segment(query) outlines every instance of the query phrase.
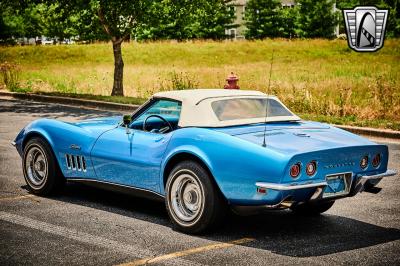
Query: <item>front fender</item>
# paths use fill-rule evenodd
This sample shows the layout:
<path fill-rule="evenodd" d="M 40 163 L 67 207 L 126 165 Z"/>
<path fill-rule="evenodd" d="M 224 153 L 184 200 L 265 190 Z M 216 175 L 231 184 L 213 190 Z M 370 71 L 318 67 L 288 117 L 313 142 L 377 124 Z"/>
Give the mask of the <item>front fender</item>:
<path fill-rule="evenodd" d="M 66 177 L 78 175 L 86 177 L 95 176 L 90 164 L 88 164 L 88 170 L 85 172 L 72 171 L 67 168 L 65 156 L 67 154 L 85 156 L 86 160 L 90 162 L 90 151 L 97 137 L 92 135 L 91 133 L 74 125 L 60 121 L 48 119 L 40 119 L 34 121 L 26 126 L 17 136 L 15 141 L 17 149 L 22 157 L 24 146 L 33 135 L 37 135 L 42 137 L 48 142 L 52 149 L 62 172 Z M 70 146 L 74 144 L 74 149 Z"/>
<path fill-rule="evenodd" d="M 55 147 L 53 138 L 52 137 L 46 130 L 42 125 L 43 121 L 37 120 L 36 120 L 27 125 L 26 127 L 22 129 L 15 139 L 16 147 L 21 157 L 23 156 L 23 151 L 26 144 L 29 139 L 33 136 L 39 136 L 46 140 L 54 151 Z M 42 119 L 45 120 L 47 119 Z"/>

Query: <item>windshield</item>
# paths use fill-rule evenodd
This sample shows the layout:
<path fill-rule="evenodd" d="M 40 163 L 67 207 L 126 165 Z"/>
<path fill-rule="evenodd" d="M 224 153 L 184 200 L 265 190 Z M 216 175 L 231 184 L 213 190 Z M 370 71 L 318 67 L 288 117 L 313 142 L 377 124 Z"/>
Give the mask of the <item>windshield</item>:
<path fill-rule="evenodd" d="M 167 119 L 167 118 L 171 118 L 176 120 L 178 122 L 181 110 L 181 103 L 176 101 L 162 100 L 158 100 L 150 107 L 137 118 L 136 121 L 142 121 L 151 115 L 159 115 Z"/>
<path fill-rule="evenodd" d="M 235 99 L 228 99 L 215 101 L 211 103 L 212 108 L 215 114 L 220 121 L 243 119 L 262 118 L 266 116 L 267 104 L 268 106 L 268 112 L 267 116 L 272 117 L 293 116 L 293 114 L 285 107 L 280 103 L 277 100 L 264 98 L 237 98 Z"/>

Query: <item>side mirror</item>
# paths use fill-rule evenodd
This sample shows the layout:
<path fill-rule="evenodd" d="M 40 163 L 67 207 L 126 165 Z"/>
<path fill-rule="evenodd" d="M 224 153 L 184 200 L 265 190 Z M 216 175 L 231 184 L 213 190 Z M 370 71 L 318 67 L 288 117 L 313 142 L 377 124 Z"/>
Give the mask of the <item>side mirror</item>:
<path fill-rule="evenodd" d="M 126 127 L 127 126 L 131 123 L 131 115 L 124 115 L 123 118 L 123 123 Z"/>
<path fill-rule="evenodd" d="M 123 123 L 126 129 L 126 134 L 130 134 L 130 131 L 128 127 L 132 120 L 132 119 L 130 115 L 124 115 L 123 118 Z"/>

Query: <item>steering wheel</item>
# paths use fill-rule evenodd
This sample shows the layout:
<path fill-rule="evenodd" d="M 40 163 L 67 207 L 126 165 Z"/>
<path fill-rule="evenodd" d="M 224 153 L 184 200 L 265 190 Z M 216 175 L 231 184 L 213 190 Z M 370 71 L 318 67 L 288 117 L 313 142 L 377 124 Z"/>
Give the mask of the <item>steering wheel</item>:
<path fill-rule="evenodd" d="M 159 115 L 150 115 L 146 117 L 146 118 L 143 122 L 143 131 L 147 131 L 146 128 L 147 122 L 149 118 L 154 117 L 158 118 L 164 122 L 168 127 L 161 128 L 159 129 L 159 133 L 164 133 L 168 131 L 173 130 L 173 128 L 172 126 L 166 119 Z"/>

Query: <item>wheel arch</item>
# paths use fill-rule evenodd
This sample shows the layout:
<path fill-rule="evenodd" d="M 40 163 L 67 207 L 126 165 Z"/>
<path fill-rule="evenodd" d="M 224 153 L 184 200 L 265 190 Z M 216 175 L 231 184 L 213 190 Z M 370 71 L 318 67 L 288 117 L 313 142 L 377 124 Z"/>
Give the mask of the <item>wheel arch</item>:
<path fill-rule="evenodd" d="M 52 139 L 44 132 L 38 131 L 34 131 L 32 130 L 25 134 L 24 138 L 23 138 L 21 146 L 22 153 L 23 155 L 24 150 L 26 145 L 31 139 L 36 137 L 41 139 L 46 142 L 49 146 L 55 161 L 56 165 L 56 166 L 60 172 L 61 173 L 62 173 L 60 163 L 57 156 L 56 155 L 56 151 L 55 151 Z"/>
<path fill-rule="evenodd" d="M 207 160 L 195 153 L 190 152 L 186 151 L 182 151 L 176 153 L 169 157 L 164 166 L 162 172 L 162 186 L 161 190 L 165 193 L 165 188 L 169 175 L 173 169 L 178 163 L 183 161 L 190 160 L 195 162 L 201 165 L 207 172 L 211 178 L 211 180 L 214 185 L 225 200 L 227 200 L 225 196 L 222 192 L 217 182 L 216 181 L 211 169 L 212 169 L 211 165 L 207 162 Z"/>
<path fill-rule="evenodd" d="M 51 148 L 53 153 L 54 153 L 54 147 L 51 138 L 46 134 L 42 132 L 38 131 L 31 131 L 27 133 L 26 133 L 23 139 L 21 148 L 22 150 L 22 152 L 25 148 L 25 147 L 29 140 L 35 137 L 38 137 L 42 139 L 48 143 Z"/>

